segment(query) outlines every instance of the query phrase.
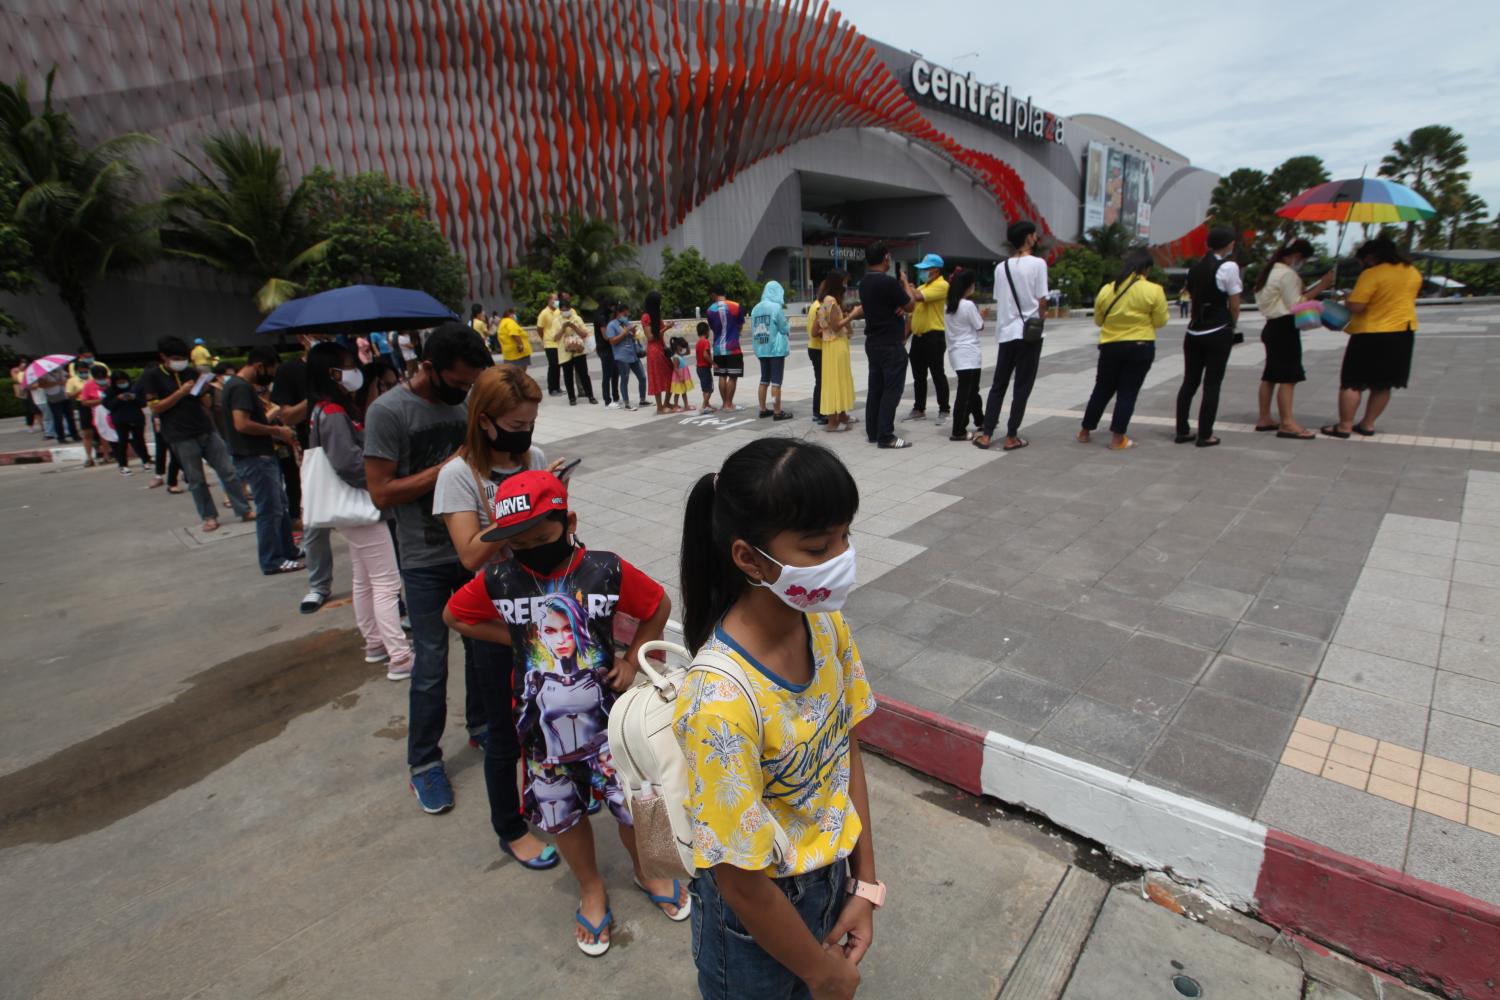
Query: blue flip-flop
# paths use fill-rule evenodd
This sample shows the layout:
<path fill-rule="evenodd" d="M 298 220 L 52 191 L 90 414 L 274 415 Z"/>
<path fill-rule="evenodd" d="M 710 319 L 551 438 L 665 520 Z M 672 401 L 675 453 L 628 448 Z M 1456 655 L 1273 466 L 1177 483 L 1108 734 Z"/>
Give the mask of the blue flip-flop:
<path fill-rule="evenodd" d="M 636 888 L 648 897 L 651 902 L 656 905 L 660 912 L 674 922 L 680 922 L 688 919 L 691 915 L 692 899 L 690 895 L 679 905 L 679 899 L 681 895 L 679 880 L 673 880 L 673 891 L 671 896 L 653 894 L 636 878 L 634 882 Z M 670 914 L 659 908 L 663 905 L 672 905 L 678 908 L 676 914 Z"/>
<path fill-rule="evenodd" d="M 606 912 L 598 926 L 594 925 L 582 916 L 581 905 L 575 912 L 575 921 L 596 939 L 591 943 L 574 938 L 580 950 L 589 957 L 599 957 L 603 955 L 609 950 L 611 942 L 607 940 L 601 940 L 602 934 L 611 927 L 613 920 L 612 911 L 607 905 Z"/>
<path fill-rule="evenodd" d="M 546 845 L 541 853 L 535 858 L 528 860 L 518 857 L 507 842 L 501 840 L 500 847 L 502 851 L 527 869 L 535 871 L 543 871 L 555 868 L 560 862 L 560 857 L 554 846 L 550 844 Z"/>

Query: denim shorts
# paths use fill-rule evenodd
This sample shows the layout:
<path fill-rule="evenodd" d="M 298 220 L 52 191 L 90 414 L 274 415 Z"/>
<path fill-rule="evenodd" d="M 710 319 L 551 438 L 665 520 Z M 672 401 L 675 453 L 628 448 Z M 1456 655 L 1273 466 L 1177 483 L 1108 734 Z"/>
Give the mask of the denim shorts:
<path fill-rule="evenodd" d="M 757 1000 L 811 1000 L 809 987 L 756 943 L 722 897 L 711 871 L 694 879 L 690 885 L 693 907 L 691 917 L 692 949 L 698 972 L 698 984 L 703 1000 L 730 1000 L 753 997 Z M 846 900 L 847 861 L 843 860 L 806 874 L 773 880 L 778 890 L 785 894 L 811 933 L 820 943 L 837 921 Z"/>
<path fill-rule="evenodd" d="M 713 382 L 713 370 L 711 366 L 697 366 L 696 370 L 701 391 L 707 395 L 711 395 L 714 387 Z"/>
<path fill-rule="evenodd" d="M 778 387 L 782 385 L 786 360 L 786 356 L 759 358 L 760 376 L 760 385 Z"/>

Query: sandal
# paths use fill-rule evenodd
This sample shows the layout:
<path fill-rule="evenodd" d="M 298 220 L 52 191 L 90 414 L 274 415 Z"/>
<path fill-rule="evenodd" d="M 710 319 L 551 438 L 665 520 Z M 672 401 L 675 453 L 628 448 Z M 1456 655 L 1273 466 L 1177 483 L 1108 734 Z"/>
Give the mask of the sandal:
<path fill-rule="evenodd" d="M 670 897 L 652 894 L 637 877 L 634 882 L 636 888 L 648 897 L 668 919 L 674 922 L 680 922 L 688 919 L 691 915 L 692 905 L 691 895 L 683 897 L 680 881 L 673 879 L 673 893 Z M 664 909 L 659 908 L 669 905 L 674 906 L 678 908 L 675 914 L 669 913 Z"/>
<path fill-rule="evenodd" d="M 211 518 L 204 521 L 201 526 L 201 531 L 205 533 L 213 532 L 218 530 L 220 526 L 217 519 Z"/>
<path fill-rule="evenodd" d="M 1263 425 L 1256 424 L 1254 428 L 1255 432 L 1264 432 L 1279 431 L 1279 425 L 1275 424 Z"/>
<path fill-rule="evenodd" d="M 1003 445 L 1003 450 L 1008 452 L 1009 451 L 1018 450 L 1029 446 L 1029 442 L 1025 439 L 1017 438 L 1015 444 L 1007 444 Z"/>
<path fill-rule="evenodd" d="M 609 950 L 611 942 L 607 940 L 600 940 L 603 933 L 610 928 L 613 922 L 612 910 L 607 906 L 606 913 L 597 927 L 582 916 L 581 905 L 575 912 L 575 919 L 578 925 L 582 927 L 595 939 L 591 942 L 575 939 L 578 948 L 586 955 L 590 957 L 601 957 Z"/>
<path fill-rule="evenodd" d="M 978 434 L 972 440 L 973 445 L 978 448 L 985 450 L 989 450 L 992 443 L 990 436 L 983 434 Z"/>
<path fill-rule="evenodd" d="M 1374 436 L 1377 432 L 1372 429 L 1368 430 L 1355 423 L 1352 428 L 1353 432 L 1365 437 L 1369 437 Z"/>
<path fill-rule="evenodd" d="M 1312 440 L 1316 438 L 1316 433 L 1310 430 L 1305 430 L 1300 433 L 1278 430 L 1276 432 L 1276 437 L 1283 439 Z"/>
<path fill-rule="evenodd" d="M 1196 446 L 1200 448 L 1205 448 L 1217 446 L 1222 442 L 1215 435 L 1206 439 L 1201 439 L 1197 441 Z"/>
<path fill-rule="evenodd" d="M 167 486 L 167 493 L 177 495 L 185 492 L 184 488 L 180 486 Z"/>
<path fill-rule="evenodd" d="M 1137 447 L 1137 443 L 1134 439 L 1127 436 L 1123 440 L 1121 444 L 1117 445 L 1112 442 L 1106 446 L 1108 450 L 1127 450 Z"/>
<path fill-rule="evenodd" d="M 1339 430 L 1335 423 L 1330 425 L 1325 425 L 1319 429 L 1322 434 L 1340 439 L 1347 439 L 1351 436 L 1350 432 Z"/>
<path fill-rule="evenodd" d="M 557 867 L 560 861 L 560 856 L 553 845 L 547 844 L 537 857 L 530 859 L 523 859 L 516 855 L 508 843 L 502 840 L 500 844 L 501 851 L 526 868 L 535 871 L 544 871 Z"/>

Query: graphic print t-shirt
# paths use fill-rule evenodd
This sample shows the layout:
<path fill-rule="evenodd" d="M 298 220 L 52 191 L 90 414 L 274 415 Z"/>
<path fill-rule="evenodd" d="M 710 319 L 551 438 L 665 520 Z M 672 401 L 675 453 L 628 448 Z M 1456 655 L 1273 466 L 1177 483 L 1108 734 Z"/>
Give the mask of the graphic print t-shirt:
<path fill-rule="evenodd" d="M 366 414 L 365 456 L 396 462 L 396 478 L 403 478 L 444 463 L 462 445 L 467 425 L 467 406 L 431 403 L 416 395 L 408 386 L 401 385 L 375 399 Z M 395 507 L 401 566 L 408 569 L 456 563 L 458 559 L 442 518 L 432 512 L 433 494 L 429 493 Z"/>
<path fill-rule="evenodd" d="M 707 646 L 737 659 L 749 679 L 764 725 L 764 745 L 757 747 L 754 709 L 738 684 L 715 674 L 693 670 L 678 701 L 675 731 L 693 778 L 688 806 L 693 820 L 695 864 L 704 868 L 723 863 L 777 877 L 808 873 L 850 855 L 863 828 L 849 793 L 851 730 L 875 710 L 875 701 L 849 628 L 839 612 L 804 616 L 815 673 L 806 685 L 794 685 L 770 672 L 718 628 Z M 766 816 L 774 817 L 789 837 L 790 851 L 780 864 L 774 863 L 774 836 Z"/>
<path fill-rule="evenodd" d="M 549 577 L 540 577 L 513 560 L 493 564 L 453 595 L 447 607 L 457 619 L 471 625 L 500 619 L 509 629 L 515 666 L 514 677 L 515 714 L 518 737 L 529 762 L 552 765 L 589 760 L 607 749 L 607 719 L 616 697 L 605 677 L 613 665 L 613 627 L 616 612 L 644 620 L 655 614 L 665 593 L 661 585 L 613 553 L 589 551 L 579 548 L 567 568 Z"/>
<path fill-rule="evenodd" d="M 740 304 L 729 299 L 709 305 L 706 318 L 711 330 L 712 349 L 714 356 L 725 356 L 741 354 L 740 337 L 744 322 L 744 315 Z"/>

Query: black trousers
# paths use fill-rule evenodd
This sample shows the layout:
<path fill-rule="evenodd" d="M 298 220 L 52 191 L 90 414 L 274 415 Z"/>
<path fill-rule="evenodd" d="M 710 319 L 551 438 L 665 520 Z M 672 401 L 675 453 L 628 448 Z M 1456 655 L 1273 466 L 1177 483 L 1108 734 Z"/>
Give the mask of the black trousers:
<path fill-rule="evenodd" d="M 281 470 L 283 483 L 292 520 L 300 520 L 302 507 L 301 503 L 300 474 L 300 468 L 297 461 L 292 455 L 278 455 L 279 466 Z"/>
<path fill-rule="evenodd" d="M 1191 434 L 1190 417 L 1191 403 L 1201 384 L 1204 394 L 1199 408 L 1197 439 L 1203 441 L 1212 437 L 1218 406 L 1221 386 L 1234 341 L 1233 330 L 1225 329 L 1211 333 L 1196 335 L 1189 334 L 1184 336 L 1184 381 L 1178 393 L 1176 411 L 1177 436 L 1184 437 Z"/>
<path fill-rule="evenodd" d="M 555 395 L 561 392 L 561 383 L 559 357 L 559 348 L 549 347 L 544 349 L 544 353 L 547 360 L 547 386 L 549 393 Z"/>
<path fill-rule="evenodd" d="M 865 422 L 867 438 L 870 442 L 884 445 L 896 440 L 894 426 L 896 413 L 904 388 L 907 365 L 906 351 L 900 341 L 893 338 L 888 341 L 866 341 L 865 348 L 869 367 Z"/>
<path fill-rule="evenodd" d="M 488 725 L 488 738 L 483 764 L 484 776 L 490 807 L 492 828 L 502 841 L 509 842 L 524 836 L 529 828 L 523 816 L 517 769 L 521 754 L 513 712 L 513 659 L 511 647 L 477 640 L 472 643 L 478 684 Z"/>
<path fill-rule="evenodd" d="M 983 433 L 990 438 L 994 435 L 1007 390 L 1014 379 L 1010 416 L 1007 422 L 1007 437 L 1017 437 L 1038 370 L 1043 341 L 1029 343 L 1023 340 L 1014 340 L 1000 343 L 994 377 L 987 398 Z"/>
<path fill-rule="evenodd" d="M 1110 426 L 1111 433 L 1125 435 L 1135 407 L 1142 384 L 1154 361 L 1155 341 L 1119 341 L 1100 345 L 1095 384 L 1082 421 L 1083 430 L 1093 431 L 1100 423 L 1104 409 L 1112 396 L 1116 399 Z"/>
<path fill-rule="evenodd" d="M 575 401 L 580 396 L 591 400 L 595 397 L 590 374 L 587 367 L 587 355 L 583 354 L 561 363 L 562 374 L 566 387 L 566 391 L 570 401 Z"/>
<path fill-rule="evenodd" d="M 603 401 L 606 405 L 618 401 L 617 372 L 612 352 L 607 344 L 599 353 L 601 368 L 601 377 L 603 385 Z"/>
<path fill-rule="evenodd" d="M 984 417 L 984 407 L 979 390 L 981 369 L 957 370 L 957 385 L 953 411 L 953 428 L 952 433 L 955 438 L 965 435 L 971 419 L 976 428 L 982 428 Z"/>
<path fill-rule="evenodd" d="M 914 387 L 913 410 L 924 411 L 927 395 L 927 379 L 930 371 L 940 412 L 949 411 L 949 386 L 945 371 L 946 340 L 944 331 L 929 331 L 919 336 L 915 335 L 909 339 L 909 358 Z"/>
<path fill-rule="evenodd" d="M 82 440 L 75 422 L 74 408 L 71 400 L 65 398 L 60 401 L 49 400 L 47 404 L 53 417 L 55 437 L 58 443 L 62 443 L 66 437 L 71 437 L 74 442 Z"/>
<path fill-rule="evenodd" d="M 812 405 L 814 419 L 820 418 L 822 414 L 820 406 L 821 392 L 821 366 L 823 353 L 821 349 L 808 349 L 807 353 L 814 373 L 814 387 Z"/>
<path fill-rule="evenodd" d="M 154 437 L 155 475 L 159 477 L 165 476 L 169 487 L 174 487 L 178 484 L 181 468 L 175 453 L 165 442 L 159 432 L 155 432 Z"/>
<path fill-rule="evenodd" d="M 129 446 L 133 445 L 143 465 L 149 463 L 150 459 L 145 440 L 144 424 L 126 426 L 117 424 L 115 428 L 119 439 L 113 445 L 118 466 L 123 469 L 128 467 L 128 452 Z"/>

